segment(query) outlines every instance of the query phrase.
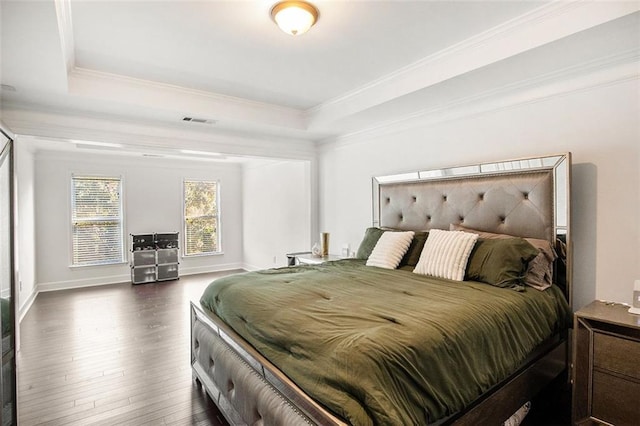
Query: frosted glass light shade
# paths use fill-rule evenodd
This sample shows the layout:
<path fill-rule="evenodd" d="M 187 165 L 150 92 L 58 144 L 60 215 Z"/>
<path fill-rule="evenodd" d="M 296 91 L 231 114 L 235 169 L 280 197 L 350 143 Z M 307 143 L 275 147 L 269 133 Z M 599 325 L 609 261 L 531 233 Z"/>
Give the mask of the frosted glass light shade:
<path fill-rule="evenodd" d="M 318 17 L 318 12 L 316 8 L 309 3 L 302 1 L 283 1 L 275 5 L 271 10 L 271 14 L 272 18 L 283 31 L 291 35 L 299 35 L 308 31 L 315 23 Z"/>

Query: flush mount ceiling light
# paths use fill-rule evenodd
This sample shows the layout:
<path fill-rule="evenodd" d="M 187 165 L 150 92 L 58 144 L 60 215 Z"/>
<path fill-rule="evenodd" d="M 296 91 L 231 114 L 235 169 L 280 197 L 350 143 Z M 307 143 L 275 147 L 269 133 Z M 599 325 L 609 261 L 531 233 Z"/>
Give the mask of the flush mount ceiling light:
<path fill-rule="evenodd" d="M 310 3 L 303 1 L 281 1 L 273 6 L 270 13 L 272 18 L 282 31 L 291 35 L 299 35 L 308 31 L 316 22 L 318 18 L 318 10 Z"/>

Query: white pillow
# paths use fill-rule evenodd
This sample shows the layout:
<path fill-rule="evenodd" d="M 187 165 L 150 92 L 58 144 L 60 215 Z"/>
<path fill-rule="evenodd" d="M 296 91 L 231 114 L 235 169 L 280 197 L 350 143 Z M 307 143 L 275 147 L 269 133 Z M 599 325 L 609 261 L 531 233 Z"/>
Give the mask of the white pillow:
<path fill-rule="evenodd" d="M 377 242 L 366 263 L 367 266 L 374 266 L 389 269 L 396 269 L 410 245 L 414 235 L 414 231 L 405 231 L 401 232 L 393 231 L 385 231 Z"/>
<path fill-rule="evenodd" d="M 415 273 L 460 281 L 464 279 L 465 272 L 468 259 L 478 237 L 478 235 L 461 231 L 449 231 L 434 229 L 429 231 L 429 235 L 420 256 L 420 258 L 414 270 Z"/>

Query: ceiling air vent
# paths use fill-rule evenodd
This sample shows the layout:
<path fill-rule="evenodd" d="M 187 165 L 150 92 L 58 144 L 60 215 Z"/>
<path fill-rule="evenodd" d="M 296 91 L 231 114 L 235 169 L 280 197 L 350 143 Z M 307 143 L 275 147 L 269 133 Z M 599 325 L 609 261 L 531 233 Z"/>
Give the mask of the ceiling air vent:
<path fill-rule="evenodd" d="M 211 124 L 211 125 L 216 123 L 216 121 L 212 119 L 208 119 L 191 117 L 183 117 L 182 121 L 187 122 L 205 124 Z"/>

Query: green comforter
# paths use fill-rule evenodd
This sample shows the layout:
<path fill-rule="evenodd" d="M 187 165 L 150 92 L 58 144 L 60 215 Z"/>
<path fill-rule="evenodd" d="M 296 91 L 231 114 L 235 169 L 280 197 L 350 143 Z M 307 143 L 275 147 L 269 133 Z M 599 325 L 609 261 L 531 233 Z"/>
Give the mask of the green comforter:
<path fill-rule="evenodd" d="M 214 281 L 203 294 L 201 304 L 215 313 L 310 395 L 340 417 L 355 425 L 384 424 L 403 425 L 431 423 L 456 412 L 511 373 L 533 348 L 568 323 L 570 312 L 560 290 L 555 286 L 543 292 L 532 289 L 520 292 L 475 282 L 458 282 L 431 278 L 406 271 L 367 267 L 359 260 L 343 260 L 322 265 L 274 269 L 230 276 Z"/>

